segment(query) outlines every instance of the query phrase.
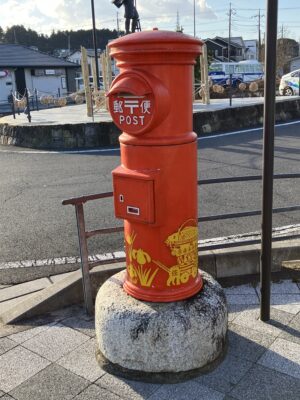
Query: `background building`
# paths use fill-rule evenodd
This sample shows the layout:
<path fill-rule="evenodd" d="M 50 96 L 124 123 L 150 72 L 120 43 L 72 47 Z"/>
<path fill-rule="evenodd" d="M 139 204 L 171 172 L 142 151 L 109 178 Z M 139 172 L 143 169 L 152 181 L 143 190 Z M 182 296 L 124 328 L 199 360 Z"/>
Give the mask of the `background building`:
<path fill-rule="evenodd" d="M 37 90 L 40 95 L 55 94 L 59 93 L 64 95 L 75 90 L 75 76 L 78 65 L 43 53 L 33 49 L 24 46 L 13 44 L 0 44 L 0 101 L 7 101 L 12 91 L 23 95 L 26 88 L 31 91 Z"/>

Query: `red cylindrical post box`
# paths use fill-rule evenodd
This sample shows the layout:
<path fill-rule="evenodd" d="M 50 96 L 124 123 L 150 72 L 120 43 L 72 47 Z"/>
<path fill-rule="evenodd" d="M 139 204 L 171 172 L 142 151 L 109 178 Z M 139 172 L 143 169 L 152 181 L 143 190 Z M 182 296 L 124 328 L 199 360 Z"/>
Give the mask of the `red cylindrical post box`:
<path fill-rule="evenodd" d="M 108 95 L 110 112 L 115 123 L 123 132 L 120 137 L 121 157 L 121 165 L 113 171 L 114 200 L 116 217 L 124 219 L 127 273 L 124 288 L 127 293 L 138 299 L 154 302 L 168 302 L 185 299 L 197 293 L 202 288 L 202 278 L 198 271 L 197 174 L 197 138 L 192 129 L 193 73 L 195 58 L 201 51 L 202 41 L 179 33 L 154 30 L 128 35 L 109 43 L 111 56 L 115 58 L 121 73 L 113 82 Z"/>

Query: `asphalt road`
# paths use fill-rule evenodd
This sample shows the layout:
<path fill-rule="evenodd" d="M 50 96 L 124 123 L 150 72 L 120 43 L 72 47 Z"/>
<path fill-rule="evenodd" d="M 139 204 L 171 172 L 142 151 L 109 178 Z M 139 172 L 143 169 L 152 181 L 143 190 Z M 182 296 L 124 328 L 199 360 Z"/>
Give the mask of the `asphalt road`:
<path fill-rule="evenodd" d="M 119 164 L 119 150 L 69 154 L 38 151 L 13 147 L 0 146 L 0 262 L 49 258 L 79 255 L 74 207 L 61 205 L 62 199 L 111 190 L 111 170 Z M 261 174 L 262 162 L 262 130 L 253 130 L 240 133 L 227 134 L 199 140 L 198 161 L 199 179 Z M 199 216 L 261 209 L 261 182 L 245 182 L 202 186 L 199 189 Z M 276 127 L 275 145 L 275 173 L 300 173 L 300 122 Z M 248 217 L 233 220 L 210 222 L 200 224 L 200 238 L 208 238 L 260 230 L 261 217 Z M 122 223 L 114 219 L 111 198 L 90 203 L 85 206 L 87 229 L 97 229 Z M 300 204 L 300 179 L 274 180 L 274 207 Z M 89 240 L 89 253 L 93 254 L 119 250 L 123 248 L 122 234 L 112 234 Z M 273 227 L 300 223 L 300 212 L 292 212 L 273 216 Z"/>

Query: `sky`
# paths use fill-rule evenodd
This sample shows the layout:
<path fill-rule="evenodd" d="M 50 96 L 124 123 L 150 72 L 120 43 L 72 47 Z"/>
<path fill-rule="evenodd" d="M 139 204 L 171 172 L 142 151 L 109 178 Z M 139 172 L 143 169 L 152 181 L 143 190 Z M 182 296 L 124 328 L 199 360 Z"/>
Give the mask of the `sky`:
<path fill-rule="evenodd" d="M 232 8 L 232 36 L 241 36 L 245 39 L 258 39 L 258 15 L 260 9 L 261 17 L 261 33 L 263 38 L 264 34 L 266 15 L 266 0 L 237 0 L 230 2 L 226 0 L 136 0 L 137 8 L 139 13 L 142 30 L 150 29 L 157 27 L 162 30 L 175 30 L 178 16 L 180 24 L 186 34 L 194 35 L 194 3 L 195 5 L 195 16 L 196 36 L 204 39 L 210 37 L 221 36 L 228 37 L 229 25 L 229 15 L 230 3 Z M 91 1 L 87 0 L 0 0 L 0 26 L 4 29 L 13 25 L 23 25 L 40 33 L 49 34 L 54 30 L 64 30 L 91 29 L 92 25 L 91 14 Z M 300 41 L 300 0 L 279 0 L 278 21 L 278 36 L 288 37 Z M 96 28 L 103 28 L 116 29 L 118 20 L 121 29 L 124 29 L 123 7 L 119 9 L 114 6 L 110 0 L 94 0 L 96 20 Z"/>

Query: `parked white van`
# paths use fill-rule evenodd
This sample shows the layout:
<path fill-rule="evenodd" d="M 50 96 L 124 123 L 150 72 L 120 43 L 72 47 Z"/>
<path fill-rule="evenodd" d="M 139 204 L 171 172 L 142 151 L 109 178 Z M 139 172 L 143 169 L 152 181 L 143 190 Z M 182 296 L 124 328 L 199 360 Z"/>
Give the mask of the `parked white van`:
<path fill-rule="evenodd" d="M 280 83 L 279 90 L 280 95 L 290 96 L 295 95 L 299 95 L 300 72 L 300 69 L 293 71 L 286 75 L 282 76 Z"/>

